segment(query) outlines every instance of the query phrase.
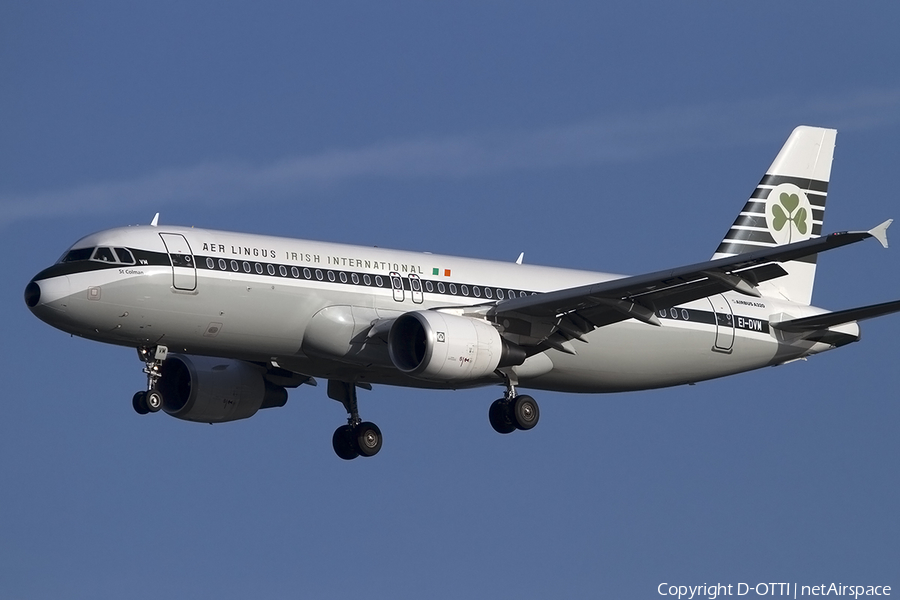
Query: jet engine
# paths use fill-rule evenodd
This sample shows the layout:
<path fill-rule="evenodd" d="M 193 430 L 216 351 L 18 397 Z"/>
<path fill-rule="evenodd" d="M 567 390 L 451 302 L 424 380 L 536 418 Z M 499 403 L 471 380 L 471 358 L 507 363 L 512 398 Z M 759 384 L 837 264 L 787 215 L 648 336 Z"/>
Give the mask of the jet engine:
<path fill-rule="evenodd" d="M 396 319 L 389 332 L 388 347 L 391 360 L 396 368 L 413 377 L 424 380 L 439 382 L 470 381 L 489 375 L 497 368 L 521 364 L 526 358 L 525 351 L 521 347 L 510 344 L 501 337 L 497 329 L 489 323 L 478 319 L 425 310 L 405 313 Z"/>
<path fill-rule="evenodd" d="M 161 367 L 161 376 L 157 387 L 163 397 L 163 410 L 170 415 L 184 420 L 209 423 L 227 422 L 251 417 L 261 408 L 280 407 L 286 405 L 287 393 L 285 388 L 273 384 L 265 380 L 265 369 L 243 361 L 198 356 L 170 354 Z"/>

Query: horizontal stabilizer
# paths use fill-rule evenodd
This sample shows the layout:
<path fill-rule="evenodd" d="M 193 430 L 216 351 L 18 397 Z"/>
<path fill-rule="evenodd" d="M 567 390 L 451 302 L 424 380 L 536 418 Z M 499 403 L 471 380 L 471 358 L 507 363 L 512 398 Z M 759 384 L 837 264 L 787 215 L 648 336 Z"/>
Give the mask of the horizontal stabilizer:
<path fill-rule="evenodd" d="M 771 327 L 784 331 L 796 333 L 820 330 L 842 324 L 876 317 L 900 311 L 900 299 L 890 302 L 833 312 L 802 318 L 770 323 Z"/>

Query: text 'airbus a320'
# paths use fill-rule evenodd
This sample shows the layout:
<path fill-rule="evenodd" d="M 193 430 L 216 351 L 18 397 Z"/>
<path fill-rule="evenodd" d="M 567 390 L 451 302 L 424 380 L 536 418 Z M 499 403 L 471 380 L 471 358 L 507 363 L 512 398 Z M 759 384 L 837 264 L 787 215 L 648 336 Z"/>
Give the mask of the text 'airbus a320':
<path fill-rule="evenodd" d="M 147 390 L 133 395 L 134 409 L 142 414 L 160 411 L 191 421 L 216 423 L 248 418 L 261 409 L 285 405 L 288 389 L 326 379 L 328 396 L 343 403 L 350 417 L 333 435 L 334 451 L 343 459 L 375 455 L 383 445 L 380 429 L 359 416 L 356 389 L 378 384 L 433 388 L 460 388 L 503 384 L 506 393 L 489 406 L 489 423 L 500 433 L 532 429 L 539 420 L 538 404 L 520 388 L 592 393 L 645 389 L 693 383 L 799 359 L 859 340 L 858 321 L 900 310 L 900 301 L 833 312 L 810 306 L 818 253 L 873 237 L 887 247 L 887 221 L 870 230 L 821 235 L 836 133 L 833 129 L 799 127 L 794 130 L 709 261 L 638 276 L 627 276 L 219 231 L 152 225 L 110 229 L 80 239 L 53 265 L 37 274 L 25 289 L 25 303 L 38 318 L 63 331 L 97 341 L 136 348 L 148 379 Z"/>

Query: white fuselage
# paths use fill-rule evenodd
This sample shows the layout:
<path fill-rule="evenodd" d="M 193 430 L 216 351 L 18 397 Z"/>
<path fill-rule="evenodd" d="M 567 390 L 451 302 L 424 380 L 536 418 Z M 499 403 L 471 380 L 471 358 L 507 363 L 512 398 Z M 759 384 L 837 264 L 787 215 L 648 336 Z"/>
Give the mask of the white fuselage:
<path fill-rule="evenodd" d="M 270 363 L 310 376 L 349 381 L 428 387 L 463 387 L 501 383 L 500 376 L 468 382 L 426 382 L 409 377 L 392 366 L 386 353 L 355 356 L 341 350 L 348 342 L 340 336 L 362 334 L 374 322 L 417 310 L 478 305 L 508 298 L 589 284 L 618 278 L 609 274 L 191 228 L 138 226 L 103 231 L 80 240 L 72 248 L 126 248 L 134 261 L 113 256 L 106 262 L 91 260 L 58 263 L 34 277 L 41 293 L 31 309 L 43 320 L 64 331 L 98 341 L 134 347 L 165 344 L 171 351 Z M 574 354 L 551 350 L 533 355 L 514 369 L 522 387 L 577 392 L 606 392 L 654 388 L 695 382 L 786 362 L 841 345 L 860 337 L 856 322 L 837 327 L 815 340 L 770 329 L 769 321 L 803 317 L 825 312 L 816 308 L 767 297 L 755 298 L 729 292 L 657 312 L 661 325 L 657 327 L 631 319 L 594 330 L 584 336 L 587 343 L 567 342 Z M 322 329 L 314 344 L 308 334 L 311 328 Z"/>

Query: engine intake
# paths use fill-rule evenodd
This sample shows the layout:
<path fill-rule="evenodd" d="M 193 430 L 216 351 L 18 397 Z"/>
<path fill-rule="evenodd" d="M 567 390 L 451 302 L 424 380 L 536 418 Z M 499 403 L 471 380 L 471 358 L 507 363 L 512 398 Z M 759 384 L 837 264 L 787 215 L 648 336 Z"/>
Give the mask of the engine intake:
<path fill-rule="evenodd" d="M 518 365 L 525 361 L 526 355 L 523 349 L 505 341 L 494 326 L 485 321 L 433 311 L 414 311 L 402 315 L 396 319 L 389 333 L 388 348 L 391 360 L 396 368 L 413 377 L 429 381 L 447 382 L 475 380 L 493 373 L 499 367 Z"/>
<path fill-rule="evenodd" d="M 197 356 L 170 354 L 162 366 L 158 388 L 163 396 L 163 410 L 171 416 L 190 421 L 210 423 L 219 423 L 248 418 L 254 415 L 259 409 L 284 406 L 287 400 L 287 392 L 285 388 L 271 384 L 264 378 L 264 370 L 250 363 L 236 360 Z"/>

